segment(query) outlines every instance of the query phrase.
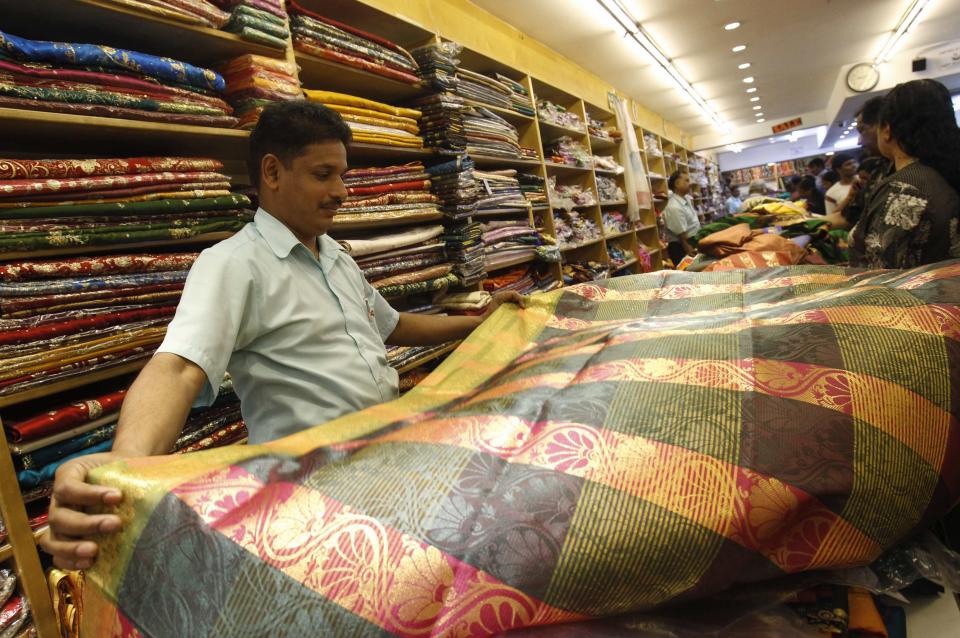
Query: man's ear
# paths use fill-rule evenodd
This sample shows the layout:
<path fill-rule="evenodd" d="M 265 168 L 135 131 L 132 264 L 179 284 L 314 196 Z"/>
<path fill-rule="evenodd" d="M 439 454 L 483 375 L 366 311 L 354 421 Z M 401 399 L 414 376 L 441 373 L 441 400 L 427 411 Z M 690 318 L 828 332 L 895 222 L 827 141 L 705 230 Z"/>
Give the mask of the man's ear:
<path fill-rule="evenodd" d="M 261 187 L 276 191 L 279 187 L 280 174 L 283 169 L 282 161 L 275 154 L 265 154 L 261 159 L 260 167 L 261 179 Z"/>

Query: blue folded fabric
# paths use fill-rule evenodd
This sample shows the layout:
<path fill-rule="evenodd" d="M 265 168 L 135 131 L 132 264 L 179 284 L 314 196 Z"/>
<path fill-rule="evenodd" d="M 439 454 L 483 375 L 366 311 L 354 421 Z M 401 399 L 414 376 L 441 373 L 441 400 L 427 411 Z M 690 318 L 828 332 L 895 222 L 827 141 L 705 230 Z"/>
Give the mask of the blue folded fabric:
<path fill-rule="evenodd" d="M 19 484 L 21 489 L 30 489 L 36 487 L 41 484 L 53 480 L 57 469 L 63 464 L 70 460 L 83 456 L 97 453 L 111 451 L 113 441 L 112 439 L 81 451 L 35 470 L 21 470 L 17 475 Z"/>
<path fill-rule="evenodd" d="M 91 66 L 131 71 L 149 76 L 161 81 L 181 84 L 221 92 L 225 92 L 226 84 L 224 78 L 214 71 L 194 66 L 184 62 L 129 50 L 99 45 L 31 40 L 0 31 L 0 50 L 20 60 L 77 66 Z"/>

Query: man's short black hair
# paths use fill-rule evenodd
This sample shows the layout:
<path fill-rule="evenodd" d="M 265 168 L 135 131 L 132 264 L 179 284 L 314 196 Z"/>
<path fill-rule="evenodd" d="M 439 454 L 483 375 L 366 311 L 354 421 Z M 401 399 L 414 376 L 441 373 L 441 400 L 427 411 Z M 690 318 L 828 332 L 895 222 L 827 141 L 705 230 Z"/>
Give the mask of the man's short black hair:
<path fill-rule="evenodd" d="M 823 158 L 819 157 L 814 157 L 807 162 L 806 166 L 809 168 L 816 166 L 822 168 L 825 166 L 825 162 Z"/>
<path fill-rule="evenodd" d="M 297 157 L 303 154 L 308 145 L 338 140 L 348 147 L 352 140 L 351 131 L 338 112 L 318 103 L 302 100 L 292 100 L 270 104 L 265 107 L 249 139 L 248 173 L 253 186 L 259 188 L 260 182 L 260 169 L 262 158 L 269 153 L 276 156 L 287 167 Z"/>
<path fill-rule="evenodd" d="M 831 164 L 832 170 L 837 171 L 848 161 L 856 161 L 857 157 L 852 153 L 843 152 L 834 154 Z"/>
<path fill-rule="evenodd" d="M 832 170 L 828 170 L 821 175 L 821 182 L 828 181 L 832 184 L 837 183 L 840 179 L 839 175 L 836 171 Z"/>
<path fill-rule="evenodd" d="M 861 124 L 871 125 L 875 125 L 879 124 L 881 112 L 884 100 L 882 96 L 875 96 L 863 104 L 857 112 L 855 116 L 859 118 Z"/>
<path fill-rule="evenodd" d="M 684 170 L 676 170 L 669 176 L 668 181 L 668 187 L 670 191 L 674 190 L 675 183 L 680 176 L 688 173 Z"/>

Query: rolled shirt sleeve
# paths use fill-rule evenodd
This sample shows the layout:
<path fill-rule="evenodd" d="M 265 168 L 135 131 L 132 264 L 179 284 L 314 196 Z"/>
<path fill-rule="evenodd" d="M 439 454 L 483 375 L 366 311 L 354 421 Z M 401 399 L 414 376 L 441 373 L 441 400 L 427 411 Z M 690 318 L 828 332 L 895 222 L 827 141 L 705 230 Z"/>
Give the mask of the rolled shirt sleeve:
<path fill-rule="evenodd" d="M 196 401 L 197 406 L 209 405 L 215 400 L 232 354 L 252 339 L 253 335 L 246 334 L 255 323 L 256 304 L 251 303 L 254 293 L 254 283 L 251 272 L 242 262 L 232 259 L 230 255 L 214 251 L 205 251 L 200 255 L 190 271 L 174 318 L 168 327 L 165 338 L 157 351 L 177 354 L 202 368 L 207 378 L 207 383 Z"/>

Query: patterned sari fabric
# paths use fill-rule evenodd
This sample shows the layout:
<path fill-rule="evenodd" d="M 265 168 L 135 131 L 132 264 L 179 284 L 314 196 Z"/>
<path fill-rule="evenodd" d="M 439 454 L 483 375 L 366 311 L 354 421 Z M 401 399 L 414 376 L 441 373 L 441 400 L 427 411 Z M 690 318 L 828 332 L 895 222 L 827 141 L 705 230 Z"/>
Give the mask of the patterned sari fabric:
<path fill-rule="evenodd" d="M 866 564 L 895 543 L 939 517 L 960 499 L 960 466 L 949 461 L 960 447 L 960 260 L 909 271 L 851 271 L 829 266 L 705 273 L 661 272 L 581 285 L 532 298 L 524 311 L 503 307 L 426 380 L 402 398 L 265 445 L 173 458 L 133 460 L 96 469 L 92 480 L 124 490 L 122 534 L 101 540 L 101 555 L 88 577 L 84 622 L 93 635 L 179 636 L 189 626 L 192 635 L 487 636 L 514 629 L 645 611 L 785 574 Z"/>
<path fill-rule="evenodd" d="M 351 95 L 327 91 L 305 89 L 304 93 L 307 99 L 320 103 L 335 110 L 343 109 L 346 114 L 351 116 L 346 122 L 352 132 L 354 142 L 414 148 L 422 148 L 424 139 L 419 136 L 420 128 L 416 123 L 422 115 L 421 111 L 402 107 L 398 107 Z M 368 111 L 368 115 L 354 116 L 358 111 Z"/>

